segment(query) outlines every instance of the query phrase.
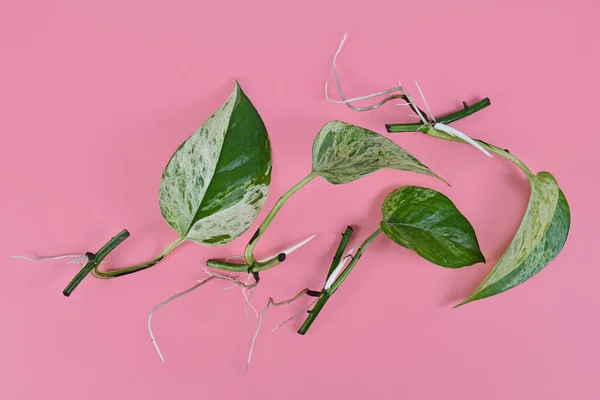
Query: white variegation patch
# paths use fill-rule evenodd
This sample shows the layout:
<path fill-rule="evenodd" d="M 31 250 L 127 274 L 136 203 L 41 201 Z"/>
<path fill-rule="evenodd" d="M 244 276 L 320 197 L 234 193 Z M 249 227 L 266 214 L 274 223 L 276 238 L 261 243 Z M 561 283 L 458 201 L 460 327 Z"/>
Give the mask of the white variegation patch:
<path fill-rule="evenodd" d="M 541 172 L 530 179 L 531 185 L 531 193 L 529 202 L 523 219 L 514 237 L 509 246 L 488 276 L 481 285 L 489 285 L 501 279 L 510 273 L 530 255 L 541 240 L 544 234 L 549 227 L 556 209 L 559 196 L 559 188 L 557 183 L 553 176 L 546 172 Z"/>
<path fill-rule="evenodd" d="M 214 173 L 222 148 L 236 96 L 236 90 L 220 109 L 216 112 L 188 139 L 179 147 L 172 157 L 164 171 L 159 192 L 159 202 L 162 214 L 166 221 L 181 235 L 185 235 L 192 224 L 193 219 L 203 199 Z"/>
<path fill-rule="evenodd" d="M 415 172 L 437 177 L 435 173 L 409 153 L 404 150 L 392 141 L 372 131 L 340 121 L 332 121 L 325 125 L 318 134 L 313 145 L 313 171 L 329 182 L 335 184 L 341 184 L 353 181 L 372 172 L 385 168 Z"/>
<path fill-rule="evenodd" d="M 499 280 L 494 281 L 493 286 L 485 286 L 492 289 L 490 294 L 486 289 L 485 297 L 510 289 L 522 283 L 540 271 L 557 256 L 562 249 L 566 241 L 570 226 L 570 212 L 568 203 L 562 192 L 559 196 L 558 204 L 551 223 L 545 234 L 532 253 L 516 268 L 514 268 L 512 273 Z"/>
<path fill-rule="evenodd" d="M 209 245 L 220 245 L 228 242 L 244 233 L 252 223 L 262 208 L 266 200 L 269 187 L 266 185 L 250 185 L 246 188 L 244 197 L 240 200 L 227 208 L 223 208 L 218 212 L 197 221 L 192 227 L 186 236 L 186 239 Z"/>
<path fill-rule="evenodd" d="M 516 234 L 505 252 L 489 274 L 472 294 L 459 305 L 494 295 L 510 289 L 522 283 L 545 267 L 561 250 L 566 240 L 570 224 L 570 216 L 568 204 L 561 192 L 553 176 L 546 172 L 541 172 L 536 175 L 528 175 L 532 187 L 529 203 L 524 217 Z"/>
<path fill-rule="evenodd" d="M 265 203 L 269 187 L 271 168 L 270 146 L 265 128 L 257 112 L 236 82 L 235 89 L 227 101 L 189 138 L 175 152 L 164 171 L 159 192 L 159 202 L 163 218 L 186 240 L 192 240 L 203 244 L 214 245 L 226 243 L 236 238 L 249 228 Z"/>

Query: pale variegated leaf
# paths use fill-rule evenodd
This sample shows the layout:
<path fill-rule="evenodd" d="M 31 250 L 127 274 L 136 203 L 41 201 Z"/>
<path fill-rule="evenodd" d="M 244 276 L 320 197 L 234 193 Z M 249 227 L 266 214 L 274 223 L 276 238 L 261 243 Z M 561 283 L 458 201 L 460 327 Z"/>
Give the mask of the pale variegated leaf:
<path fill-rule="evenodd" d="M 262 119 L 236 81 L 234 90 L 228 100 L 189 138 L 175 152 L 164 171 L 159 193 L 159 200 L 162 216 L 185 239 L 208 245 L 224 244 L 238 237 L 248 229 L 265 203 L 269 187 L 271 174 L 271 152 L 269 138 Z"/>
<path fill-rule="evenodd" d="M 313 171 L 317 174 L 333 184 L 341 184 L 353 181 L 375 171 L 386 168 L 415 172 L 437 177 L 435 173 L 409 153 L 387 138 L 375 132 L 353 125 L 339 121 L 333 121 L 326 124 L 321 130 L 315 139 L 313 146 Z"/>
<path fill-rule="evenodd" d="M 562 249 L 566 241 L 570 225 L 570 213 L 568 204 L 566 199 L 552 175 L 547 172 L 541 172 L 536 175 L 528 175 L 531 185 L 531 193 L 529 203 L 523 219 L 511 243 L 493 269 L 475 291 L 466 299 L 460 305 L 501 293 L 522 283 L 543 269 Z"/>

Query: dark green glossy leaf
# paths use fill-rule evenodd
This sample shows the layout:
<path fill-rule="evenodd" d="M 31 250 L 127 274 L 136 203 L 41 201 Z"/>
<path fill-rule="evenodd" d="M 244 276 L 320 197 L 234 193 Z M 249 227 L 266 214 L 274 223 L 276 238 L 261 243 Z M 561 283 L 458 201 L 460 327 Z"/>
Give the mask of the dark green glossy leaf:
<path fill-rule="evenodd" d="M 540 271 L 554 259 L 562 249 L 566 241 L 570 226 L 570 212 L 568 202 L 551 174 L 543 171 L 534 176 L 529 176 L 532 187 L 530 199 L 525 215 L 517 232 L 511 243 L 494 268 L 474 292 L 466 299 L 460 305 L 495 295 L 510 289 L 522 283 Z"/>
<path fill-rule="evenodd" d="M 271 178 L 271 152 L 269 138 L 262 119 L 236 81 L 234 90 L 228 100 L 188 139 L 175 152 L 164 171 L 159 194 L 159 201 L 163 218 L 185 239 L 208 245 L 217 245 L 226 243 L 236 238 L 248 229 L 265 203 Z"/>
<path fill-rule="evenodd" d="M 469 222 L 459 211 L 448 197 L 436 191 L 422 187 L 408 186 L 396 190 L 389 194 L 383 203 L 381 228 L 386 235 L 400 245 L 414 251 L 422 257 L 440 266 L 451 268 L 458 268 L 486 261 L 480 250 L 474 230 Z"/>
<path fill-rule="evenodd" d="M 375 171 L 386 168 L 416 172 L 432 176 L 438 177 L 435 173 L 410 154 L 390 140 L 372 131 L 353 125 L 339 121 L 333 121 L 326 124 L 321 130 L 315 139 L 313 146 L 313 171 L 333 184 L 341 184 L 353 181 Z"/>

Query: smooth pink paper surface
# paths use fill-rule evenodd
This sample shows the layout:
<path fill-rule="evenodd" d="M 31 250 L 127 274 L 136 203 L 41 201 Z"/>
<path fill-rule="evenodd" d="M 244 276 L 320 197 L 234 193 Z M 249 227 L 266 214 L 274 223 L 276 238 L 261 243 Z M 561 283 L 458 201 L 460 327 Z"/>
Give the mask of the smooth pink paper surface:
<path fill-rule="evenodd" d="M 600 399 L 599 363 L 600 353 L 598 237 L 598 86 L 598 1 L 301 1 L 9 1 L 0 2 L 0 179 L 2 184 L 0 230 L 2 277 L 0 281 L 0 399 L 461 399 Z M 304 338 L 296 334 L 301 319 L 271 333 L 272 328 L 305 306 L 309 300 L 268 311 L 249 372 L 242 376 L 256 319 L 252 310 L 247 323 L 240 289 L 221 292 L 227 282 L 214 283 L 160 310 L 154 317 L 155 334 L 167 361 L 162 365 L 148 336 L 146 318 L 153 305 L 207 277 L 202 269 L 207 258 L 240 254 L 258 224 L 230 245 L 214 248 L 185 243 L 159 265 L 147 271 L 109 281 L 87 278 L 69 299 L 60 293 L 79 268 L 60 261 L 31 262 L 8 258 L 12 255 L 47 255 L 94 251 L 124 227 L 133 235 L 108 257 L 112 267 L 148 260 L 177 237 L 161 217 L 156 198 L 162 171 L 172 153 L 228 96 L 237 78 L 263 117 L 271 137 L 274 164 L 271 191 L 262 218 L 280 196 L 310 170 L 312 138 L 327 121 L 338 118 L 385 134 L 446 178 L 453 186 L 416 174 L 384 170 L 347 185 L 333 186 L 320 179 L 306 186 L 286 204 L 256 249 L 258 257 L 276 252 L 314 233 L 319 236 L 279 267 L 264 273 L 253 300 L 260 313 L 268 298 L 287 299 L 303 287 L 320 288 L 344 226 L 351 223 L 358 231 L 352 244 L 358 244 L 378 226 L 381 202 L 392 189 L 409 184 L 423 185 L 446 193 L 472 222 L 488 262 L 456 271 L 437 267 L 380 236 Z M 451 308 L 476 287 L 509 244 L 527 205 L 529 186 L 523 174 L 506 159 L 486 157 L 471 147 L 412 134 L 386 134 L 385 123 L 413 121 L 406 108 L 389 104 L 366 114 L 324 100 L 324 82 L 333 83 L 331 58 L 346 30 L 349 38 L 338 63 L 347 96 L 359 96 L 394 86 L 400 78 L 415 95 L 414 79 L 419 81 L 435 114 L 448 113 L 489 95 L 493 106 L 454 125 L 470 135 L 509 149 L 535 171 L 549 170 L 556 177 L 571 205 L 573 225 L 564 251 L 542 273 L 512 291 L 455 310 Z"/>

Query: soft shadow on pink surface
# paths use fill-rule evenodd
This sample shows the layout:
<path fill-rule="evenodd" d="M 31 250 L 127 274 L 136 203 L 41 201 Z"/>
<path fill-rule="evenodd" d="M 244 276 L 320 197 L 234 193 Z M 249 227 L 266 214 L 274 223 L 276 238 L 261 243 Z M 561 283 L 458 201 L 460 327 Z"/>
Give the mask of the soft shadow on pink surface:
<path fill-rule="evenodd" d="M 595 117 L 599 64 L 596 49 L 598 4 L 592 1 L 509 1 L 492 3 L 471 0 L 404 2 L 225 2 L 113 0 L 98 2 L 57 1 L 0 2 L 0 136 L 0 180 L 2 184 L 0 228 L 0 309 L 1 399 L 304 399 L 308 398 L 379 399 L 598 399 L 597 360 L 600 356 L 597 283 L 600 276 L 593 257 L 599 226 L 596 197 L 598 135 L 581 118 Z M 312 140 L 328 120 L 339 119 L 383 133 L 451 182 L 450 187 L 432 178 L 398 171 L 382 171 L 340 187 L 317 179 L 293 196 L 280 212 L 256 249 L 258 256 L 270 254 L 315 233 L 317 237 L 278 267 L 263 274 L 252 303 L 261 311 L 269 296 L 285 300 L 305 287 L 321 287 L 341 234 L 348 224 L 356 228 L 350 247 L 359 244 L 378 226 L 380 204 L 391 190 L 404 185 L 422 185 L 445 193 L 472 223 L 488 262 L 454 271 L 435 266 L 382 236 L 372 244 L 305 337 L 296 334 L 300 318 L 274 332 L 270 330 L 310 301 L 270 310 L 258 338 L 250 371 L 242 376 L 256 318 L 244 319 L 244 300 L 238 289 L 220 292 L 226 282 L 211 284 L 159 310 L 152 323 L 167 363 L 161 364 L 148 336 L 146 321 L 150 308 L 206 276 L 202 269 L 207 259 L 241 254 L 257 225 L 229 245 L 214 248 L 185 243 L 160 264 L 144 272 L 108 281 L 87 278 L 68 300 L 60 293 L 78 269 L 59 260 L 35 263 L 8 258 L 11 254 L 40 255 L 94 251 L 124 227 L 133 235 L 109 256 L 111 269 L 152 258 L 177 237 L 160 215 L 157 196 L 161 173 L 171 154 L 228 96 L 236 78 L 262 115 L 270 134 L 274 164 L 271 189 L 261 220 L 281 195 L 310 171 Z M 324 81 L 332 83 L 331 58 L 346 30 L 349 38 L 337 62 L 347 96 L 358 96 L 392 87 L 400 77 L 413 92 L 416 78 L 435 114 L 444 114 L 488 96 L 493 106 L 453 125 L 469 135 L 511 150 L 535 172 L 548 170 L 556 177 L 572 207 L 572 230 L 562 254 L 536 277 L 509 292 L 452 310 L 477 285 L 508 246 L 524 212 L 529 194 L 526 180 L 515 166 L 497 157 L 491 160 L 468 146 L 410 134 L 385 134 L 384 123 L 412 122 L 407 109 L 389 104 L 366 114 L 324 101 Z"/>

